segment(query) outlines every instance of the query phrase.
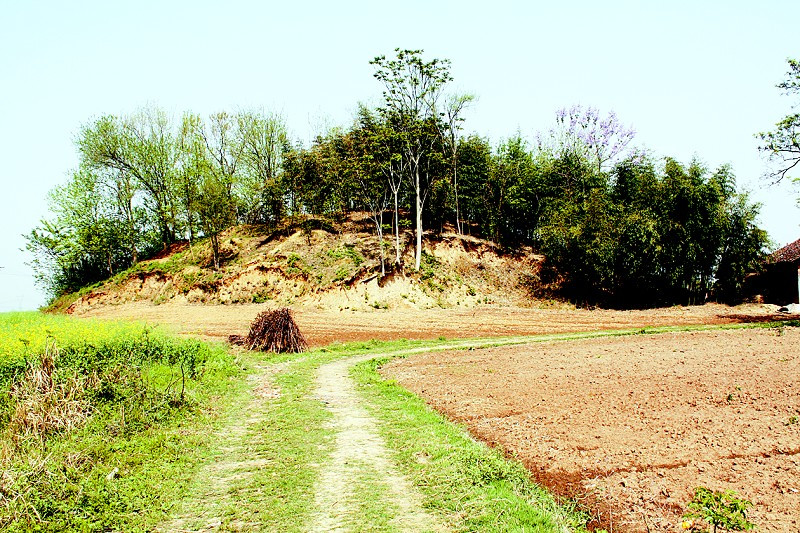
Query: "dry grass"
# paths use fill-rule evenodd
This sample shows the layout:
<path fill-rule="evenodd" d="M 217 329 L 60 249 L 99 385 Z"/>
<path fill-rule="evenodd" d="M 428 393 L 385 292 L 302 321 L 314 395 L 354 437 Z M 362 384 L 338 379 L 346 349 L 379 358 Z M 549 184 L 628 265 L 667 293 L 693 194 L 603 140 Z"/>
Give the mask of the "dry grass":
<path fill-rule="evenodd" d="M 50 340 L 44 353 L 39 360 L 30 362 L 23 378 L 11 388 L 10 393 L 14 403 L 14 410 L 10 418 L 6 431 L 12 442 L 19 443 L 31 440 L 44 440 L 47 435 L 56 432 L 67 432 L 83 424 L 91 412 L 91 407 L 83 394 L 86 383 L 82 380 L 73 377 L 55 378 L 55 361 L 59 353 L 55 342 Z"/>

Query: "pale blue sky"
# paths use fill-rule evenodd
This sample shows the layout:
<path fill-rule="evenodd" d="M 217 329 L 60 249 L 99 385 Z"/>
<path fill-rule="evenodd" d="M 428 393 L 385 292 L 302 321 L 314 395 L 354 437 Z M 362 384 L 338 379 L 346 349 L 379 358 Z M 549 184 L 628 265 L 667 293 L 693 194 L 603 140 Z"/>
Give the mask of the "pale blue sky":
<path fill-rule="evenodd" d="M 687 162 L 696 153 L 711 167 L 731 162 L 739 183 L 764 204 L 761 221 L 778 245 L 800 238 L 800 216 L 790 187 L 764 188 L 759 177 L 764 169 L 753 133 L 767 129 L 789 111 L 791 101 L 774 87 L 784 77 L 787 57 L 800 57 L 800 1 L 549 2 L 466 1 L 340 2 L 203 2 L 199 1 L 75 2 L 0 0 L 0 162 L 3 200 L 0 212 L 0 310 L 31 309 L 44 303 L 44 295 L 34 289 L 21 236 L 47 216 L 46 194 L 78 164 L 73 141 L 80 125 L 103 113 L 125 114 L 151 102 L 178 116 L 187 109 L 200 113 L 256 107 L 285 114 L 293 138 L 306 141 L 326 126 L 348 123 L 359 101 L 376 102 L 381 92 L 368 61 L 397 47 L 425 49 L 427 57 L 450 58 L 456 87 L 479 97 L 467 116 L 466 129 L 488 136 L 495 142 L 518 131 L 529 137 L 552 126 L 556 109 L 578 103 L 615 111 L 621 120 L 637 129 L 636 144 Z"/>

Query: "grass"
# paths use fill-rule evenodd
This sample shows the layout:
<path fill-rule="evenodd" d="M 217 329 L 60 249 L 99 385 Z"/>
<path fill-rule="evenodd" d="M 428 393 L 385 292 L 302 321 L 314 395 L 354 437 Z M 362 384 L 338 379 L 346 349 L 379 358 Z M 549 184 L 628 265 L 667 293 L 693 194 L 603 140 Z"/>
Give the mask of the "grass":
<path fill-rule="evenodd" d="M 309 354 L 274 356 L 248 352 L 239 355 L 248 375 L 259 376 L 259 367 L 282 369 L 271 376 L 274 386 L 281 391 L 278 398 L 259 401 L 251 386 L 242 389 L 235 404 L 231 404 L 221 418 L 217 449 L 205 464 L 211 468 L 202 468 L 184 499 L 176 506 L 175 515 L 189 518 L 181 525 L 200 529 L 217 522 L 223 531 L 258 529 L 272 531 L 307 531 L 313 519 L 314 504 L 314 485 L 317 479 L 317 468 L 327 460 L 331 450 L 333 434 L 325 425 L 331 416 L 321 402 L 313 398 L 314 376 L 319 365 L 350 354 L 353 348 L 332 347 L 326 350 L 317 350 Z M 220 474 L 220 468 L 225 469 L 237 464 L 237 474 L 226 481 Z"/>
<path fill-rule="evenodd" d="M 384 422 L 383 432 L 400 466 L 430 498 L 425 502 L 428 509 L 445 516 L 455 530 L 510 530 L 522 525 L 529 531 L 559 531 L 566 524 L 579 527 L 588 517 L 558 505 L 546 492 L 531 483 L 523 466 L 505 461 L 501 454 L 471 440 L 464 431 L 427 408 L 421 400 L 392 383 L 383 381 L 375 371 L 379 359 L 357 366 L 356 376 L 374 414 Z M 283 371 L 275 376 L 275 383 L 281 387 L 281 397 L 262 410 L 262 418 L 252 428 L 258 439 L 252 441 L 250 453 L 269 460 L 267 465 L 255 471 L 238 490 L 249 495 L 223 513 L 222 524 L 257 524 L 266 530 L 307 531 L 314 519 L 314 487 L 319 467 L 329 459 L 334 436 L 324 423 L 331 417 L 320 401 L 313 399 L 313 380 L 320 365 L 342 358 L 374 353 L 404 353 L 475 345 L 475 341 L 451 341 L 442 338 L 432 341 L 401 341 L 335 344 L 301 356 L 283 356 L 272 359 L 274 363 L 286 365 Z M 346 517 L 344 525 L 350 530 L 391 530 L 392 508 L 377 503 L 381 494 L 386 495 L 386 488 L 368 469 L 353 489 L 359 505 L 357 515 Z M 511 338 L 489 341 L 486 345 L 520 343 L 530 339 Z M 422 464 L 418 460 L 420 449 L 432 457 Z"/>
<path fill-rule="evenodd" d="M 145 531 L 165 516 L 171 502 L 182 495 L 211 445 L 208 428 L 214 421 L 214 409 L 231 402 L 230 383 L 239 372 L 227 351 L 194 341 L 174 339 L 137 324 L 81 320 L 31 313 L 0 314 L 0 362 L 5 370 L 0 388 L 0 526 L 5 531 Z M 82 417 L 74 419 L 72 424 L 49 425 L 48 420 L 74 416 L 61 408 L 66 397 L 80 406 Z"/>
<path fill-rule="evenodd" d="M 235 512 L 238 519 L 247 522 L 259 522 L 264 529 L 278 531 L 305 531 L 310 509 L 314 507 L 314 484 L 316 480 L 315 465 L 326 460 L 331 444 L 331 432 L 324 426 L 330 415 L 321 403 L 311 397 L 313 378 L 317 366 L 325 357 L 308 359 L 291 355 L 287 360 L 293 360 L 287 370 L 275 375 L 275 384 L 280 390 L 281 396 L 268 404 L 261 414 L 261 418 L 252 427 L 253 434 L 258 435 L 258 439 L 251 442 L 253 448 L 250 452 L 267 460 L 267 466 L 257 469 L 244 486 L 250 496 L 247 500 L 235 502 Z"/>
<path fill-rule="evenodd" d="M 351 244 L 344 244 L 336 248 L 327 250 L 325 254 L 329 258 L 333 260 L 348 259 L 351 261 L 353 266 L 357 268 L 364 262 L 364 258 L 361 252 Z"/>

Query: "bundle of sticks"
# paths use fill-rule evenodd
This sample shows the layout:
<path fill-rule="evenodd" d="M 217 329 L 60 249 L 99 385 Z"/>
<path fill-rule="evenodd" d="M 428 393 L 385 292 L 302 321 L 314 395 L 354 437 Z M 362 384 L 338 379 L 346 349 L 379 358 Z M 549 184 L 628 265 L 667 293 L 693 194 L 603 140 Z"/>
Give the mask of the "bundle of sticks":
<path fill-rule="evenodd" d="M 252 323 L 248 335 L 244 337 L 232 334 L 229 338 L 230 343 L 245 346 L 248 350 L 269 351 L 280 353 L 296 353 L 305 351 L 308 347 L 305 339 L 292 317 L 291 312 L 287 307 L 271 311 L 265 311 L 259 314 Z"/>

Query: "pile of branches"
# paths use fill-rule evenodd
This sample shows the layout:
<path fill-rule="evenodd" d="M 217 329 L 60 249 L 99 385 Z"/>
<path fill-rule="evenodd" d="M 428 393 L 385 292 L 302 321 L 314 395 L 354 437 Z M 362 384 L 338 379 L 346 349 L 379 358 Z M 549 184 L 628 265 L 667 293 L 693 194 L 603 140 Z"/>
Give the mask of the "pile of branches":
<path fill-rule="evenodd" d="M 231 335 L 228 340 L 233 344 L 242 345 L 249 350 L 268 351 L 279 353 L 298 353 L 307 350 L 307 343 L 291 315 L 291 311 L 287 307 L 272 311 L 265 311 L 259 314 L 251 325 L 250 330 L 247 336 Z"/>

